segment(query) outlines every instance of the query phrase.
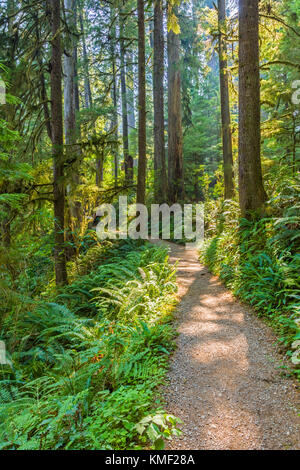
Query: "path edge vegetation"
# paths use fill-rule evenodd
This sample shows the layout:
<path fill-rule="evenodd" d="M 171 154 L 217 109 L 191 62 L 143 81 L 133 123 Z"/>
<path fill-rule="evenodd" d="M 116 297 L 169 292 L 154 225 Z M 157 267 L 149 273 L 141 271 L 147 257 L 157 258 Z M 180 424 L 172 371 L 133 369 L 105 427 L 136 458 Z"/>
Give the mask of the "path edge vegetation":
<path fill-rule="evenodd" d="M 49 288 L 34 299 L 23 298 L 22 309 L 17 320 L 12 315 L 9 306 L 1 326 L 8 348 L 12 352 L 10 365 L 0 367 L 0 450 L 47 450 L 52 449 L 77 450 L 81 449 L 110 450 L 163 449 L 165 440 L 179 435 L 179 420 L 164 410 L 160 390 L 165 378 L 170 354 L 175 347 L 176 330 L 173 321 L 173 310 L 176 303 L 175 268 L 168 263 L 168 250 L 164 247 L 139 241 L 95 243 L 86 253 L 80 256 L 77 265 L 69 266 L 70 285 L 57 289 Z"/>

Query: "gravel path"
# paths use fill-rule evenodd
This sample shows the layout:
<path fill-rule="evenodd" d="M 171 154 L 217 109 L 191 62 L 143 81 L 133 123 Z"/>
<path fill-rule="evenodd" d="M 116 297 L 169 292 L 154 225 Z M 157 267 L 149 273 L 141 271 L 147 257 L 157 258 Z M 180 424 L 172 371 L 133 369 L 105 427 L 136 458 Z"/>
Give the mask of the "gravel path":
<path fill-rule="evenodd" d="M 180 302 L 176 312 L 179 335 L 177 341 L 178 347 L 171 360 L 167 386 L 162 391 L 167 404 L 167 410 L 183 420 L 181 437 L 167 443 L 167 449 L 184 449 L 188 450 L 205 449 L 269 449 L 300 449 L 299 416 L 296 411 L 299 396 L 296 384 L 283 376 L 280 367 L 283 359 L 276 349 L 274 333 L 247 307 L 238 302 L 216 277 L 212 276 L 207 269 L 199 264 L 196 251 L 190 251 L 171 243 L 171 262 L 178 262 L 178 281 Z"/>

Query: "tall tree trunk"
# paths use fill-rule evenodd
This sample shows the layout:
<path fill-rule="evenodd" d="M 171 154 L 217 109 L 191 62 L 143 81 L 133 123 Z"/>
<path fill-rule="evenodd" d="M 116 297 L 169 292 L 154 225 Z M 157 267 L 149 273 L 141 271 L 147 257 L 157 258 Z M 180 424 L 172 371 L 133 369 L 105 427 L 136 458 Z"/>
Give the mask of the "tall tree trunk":
<path fill-rule="evenodd" d="M 267 197 L 264 189 L 262 175 L 260 150 L 261 146 L 260 123 L 260 84 L 259 61 L 259 13 L 258 6 L 259 0 L 239 0 L 239 187 L 240 207 L 243 216 L 249 217 L 252 211 L 256 211 L 262 207 Z"/>
<path fill-rule="evenodd" d="M 116 188 L 118 184 L 119 163 L 118 160 L 118 98 L 117 87 L 116 64 L 116 34 L 115 9 L 111 6 L 110 17 L 111 25 L 110 46 L 110 50 L 112 71 L 112 76 L 111 97 L 113 104 L 113 109 L 111 123 L 111 130 L 114 130 L 113 136 L 115 141 L 112 146 L 113 163 L 113 167 L 114 183 Z"/>
<path fill-rule="evenodd" d="M 130 182 L 130 174 L 128 166 L 129 148 L 128 125 L 127 93 L 126 78 L 125 52 L 124 29 L 124 19 L 123 12 L 124 11 L 120 10 L 120 69 L 121 90 L 122 106 L 122 123 L 123 145 L 124 162 L 125 180 L 128 185 Z"/>
<path fill-rule="evenodd" d="M 65 136 L 66 146 L 72 146 L 76 141 L 76 122 L 75 99 L 75 79 L 74 74 L 75 70 L 74 57 L 74 40 L 73 36 L 75 27 L 73 14 L 74 4 L 74 0 L 64 0 L 65 16 L 68 27 L 68 31 L 66 34 L 64 56 L 64 112 Z"/>
<path fill-rule="evenodd" d="M 115 53 L 114 44 L 112 44 L 112 79 L 113 83 L 112 84 L 111 95 L 113 103 L 113 111 L 111 125 L 112 129 L 114 129 L 114 137 L 115 141 L 112 149 L 114 164 L 114 169 L 113 167 L 114 175 L 115 187 L 117 186 L 118 182 L 119 165 L 118 158 L 118 102 L 116 76 L 116 60 Z"/>
<path fill-rule="evenodd" d="M 90 83 L 89 68 L 89 62 L 86 44 L 84 27 L 83 16 L 82 10 L 80 5 L 79 12 L 79 18 L 82 40 L 83 53 L 84 75 L 84 80 L 85 102 L 85 107 L 88 108 L 92 107 L 93 102 L 92 99 L 91 87 Z"/>
<path fill-rule="evenodd" d="M 74 71 L 74 75 L 75 99 L 75 108 L 76 112 L 79 112 L 80 108 L 79 88 L 79 84 L 78 79 L 79 81 L 78 72 L 78 48 L 77 41 L 76 39 L 74 46 L 73 53 Z M 77 30 L 78 10 L 78 0 L 74 0 L 74 19 L 75 27 Z"/>
<path fill-rule="evenodd" d="M 181 88 L 180 57 L 180 36 L 169 30 L 168 37 L 168 175 L 169 185 L 168 183 L 169 198 L 171 203 L 175 202 L 183 198 L 184 194 L 183 161 L 183 147 L 182 124 Z"/>
<path fill-rule="evenodd" d="M 145 204 L 146 186 L 146 164 L 147 166 L 146 157 L 146 89 L 145 66 L 145 33 L 144 10 L 144 0 L 137 0 L 138 20 L 138 107 L 139 111 L 138 130 L 138 170 L 137 193 L 137 203 Z"/>
<path fill-rule="evenodd" d="M 154 182 L 155 198 L 158 203 L 166 202 L 167 188 L 167 182 L 165 158 L 164 121 L 164 88 L 163 84 L 164 78 L 164 42 L 163 19 L 163 4 L 162 0 L 155 0 L 154 5 L 154 28 L 153 55 L 154 53 L 153 88 L 154 116 Z"/>
<path fill-rule="evenodd" d="M 76 145 L 78 127 L 76 123 L 76 110 L 75 95 L 76 91 L 75 84 L 75 73 L 74 52 L 76 45 L 75 35 L 76 29 L 76 18 L 74 14 L 76 5 L 74 0 L 64 0 L 65 16 L 68 27 L 68 32 L 66 33 L 64 63 L 64 112 L 65 134 L 66 152 L 69 159 L 79 159 L 80 155 L 80 150 Z M 81 206 L 80 201 L 75 201 L 71 191 L 79 185 L 78 165 L 72 166 L 69 177 L 70 183 L 68 187 L 68 202 L 69 206 L 71 227 L 72 231 L 80 226 L 81 218 Z"/>
<path fill-rule="evenodd" d="M 134 75 L 133 61 L 134 59 L 133 52 L 129 52 L 127 55 L 127 85 L 128 107 L 128 123 L 129 145 L 129 151 L 132 155 L 132 150 L 131 146 L 130 137 L 134 132 L 136 123 L 135 122 L 135 103 L 134 88 L 135 90 Z"/>
<path fill-rule="evenodd" d="M 7 3 L 8 31 L 9 35 L 8 48 L 7 60 L 5 64 L 8 66 L 10 75 L 10 81 L 12 85 L 10 89 L 10 93 L 14 96 L 14 91 L 16 87 L 14 77 L 15 79 L 15 70 L 16 66 L 15 53 L 16 44 L 15 43 L 15 39 L 13 31 L 13 15 L 16 11 L 15 0 L 8 0 Z M 9 248 L 11 243 L 11 225 L 12 209 L 9 203 L 3 203 L 4 213 L 2 214 L 1 229 L 1 241 L 5 247 Z M 14 116 L 14 107 L 11 103 L 6 103 L 5 108 L 5 118 L 7 123 L 10 128 L 13 122 Z M 3 193 L 9 192 L 14 188 L 9 188 L 9 179 L 4 184 L 2 189 Z"/>
<path fill-rule="evenodd" d="M 61 75 L 62 65 L 61 37 L 60 32 L 60 0 L 51 0 L 52 14 L 52 49 L 51 72 L 51 97 L 52 119 L 53 168 L 54 178 L 53 188 L 54 198 L 54 234 L 55 238 L 54 253 L 56 282 L 57 286 L 67 284 L 67 278 L 64 231 L 65 227 L 64 213 L 65 203 L 63 148 L 63 126 L 62 103 L 62 79 Z"/>
<path fill-rule="evenodd" d="M 118 158 L 118 112 L 117 93 L 116 72 L 116 68 L 115 55 L 113 58 L 112 70 L 113 78 L 112 95 L 113 105 L 113 109 L 112 128 L 115 129 L 114 136 L 115 142 L 113 145 L 114 171 L 114 174 L 115 186 L 117 186 L 118 182 L 119 165 Z"/>
<path fill-rule="evenodd" d="M 44 115 L 46 128 L 49 139 L 52 140 L 51 129 L 51 121 L 49 109 L 49 103 L 46 88 L 44 72 L 44 67 L 42 55 L 42 46 L 40 43 L 40 33 L 39 28 L 38 15 L 35 13 L 34 17 L 36 24 L 36 45 L 37 43 L 36 50 L 36 55 L 40 70 L 40 80 L 41 98 L 43 105 Z"/>
<path fill-rule="evenodd" d="M 222 123 L 223 155 L 224 188 L 224 199 L 231 199 L 234 193 L 233 170 L 232 138 L 231 129 L 230 105 L 229 98 L 227 62 L 226 26 L 226 0 L 218 0 L 218 17 L 219 39 L 219 58 L 220 80 L 221 111 Z"/>

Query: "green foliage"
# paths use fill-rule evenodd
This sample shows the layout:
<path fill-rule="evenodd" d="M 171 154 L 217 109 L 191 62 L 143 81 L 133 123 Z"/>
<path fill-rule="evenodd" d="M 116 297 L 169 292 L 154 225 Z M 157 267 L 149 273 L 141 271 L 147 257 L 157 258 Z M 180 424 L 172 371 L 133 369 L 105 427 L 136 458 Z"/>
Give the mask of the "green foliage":
<path fill-rule="evenodd" d="M 32 300 L 23 311 L 16 313 L 13 309 L 5 318 L 2 329 L 12 361 L 12 367 L 2 366 L 0 388 L 0 449 L 36 450 L 41 449 L 135 449 L 149 444 L 156 448 L 161 448 L 164 440 L 178 433 L 176 419 L 164 413 L 159 402 L 154 400 L 156 387 L 163 382 L 169 354 L 174 347 L 174 330 L 169 322 L 176 287 L 173 281 L 174 271 L 169 265 L 166 250 L 159 247 L 126 242 L 94 247 L 91 251 L 96 261 L 93 271 L 83 276 L 74 277 L 73 283 L 60 291 L 54 298 L 55 302 L 47 302 L 40 299 Z M 80 260 L 80 273 L 90 269 L 91 255 L 88 251 Z"/>

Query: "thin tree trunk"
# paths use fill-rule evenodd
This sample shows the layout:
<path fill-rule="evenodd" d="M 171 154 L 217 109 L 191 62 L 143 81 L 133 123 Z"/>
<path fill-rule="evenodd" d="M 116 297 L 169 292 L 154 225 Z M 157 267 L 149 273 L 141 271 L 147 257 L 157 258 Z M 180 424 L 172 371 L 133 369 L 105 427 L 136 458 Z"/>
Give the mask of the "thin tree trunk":
<path fill-rule="evenodd" d="M 40 34 L 38 20 L 38 15 L 35 15 L 36 27 L 36 40 L 37 42 L 36 55 L 40 70 L 40 80 L 41 94 L 41 98 L 43 105 L 44 114 L 47 133 L 50 140 L 52 140 L 51 129 L 51 120 L 50 116 L 48 99 L 45 82 L 44 69 L 43 59 L 42 58 L 41 53 Z"/>
<path fill-rule="evenodd" d="M 154 3 L 154 39 L 153 43 L 154 47 L 153 54 L 154 54 L 153 87 L 154 117 L 154 178 L 155 200 L 159 203 L 165 202 L 167 193 L 167 182 L 165 156 L 165 143 L 164 134 L 165 130 L 164 123 L 164 47 L 163 16 L 163 4 L 162 0 L 156 0 Z"/>
<path fill-rule="evenodd" d="M 145 34 L 144 11 L 144 0 L 137 0 L 138 18 L 138 107 L 139 111 L 138 132 L 138 170 L 137 193 L 137 203 L 145 204 L 146 188 L 146 164 L 147 166 L 146 157 L 146 90 L 145 67 Z"/>
<path fill-rule="evenodd" d="M 16 45 L 15 38 L 13 32 L 13 15 L 16 11 L 16 6 L 14 0 L 7 0 L 7 9 L 6 11 L 8 19 L 8 31 L 9 35 L 8 48 L 8 56 L 6 64 L 8 66 L 10 74 L 10 79 L 11 85 L 10 92 L 13 96 L 16 90 L 15 77 L 16 62 L 15 57 L 15 51 Z M 1 223 L 1 241 L 5 247 L 9 248 L 11 243 L 11 215 L 12 209 L 9 203 L 4 203 L 4 208 L 5 216 L 3 213 L 3 219 Z M 14 106 L 10 103 L 6 103 L 4 110 L 5 119 L 9 127 L 11 127 L 13 123 L 14 117 Z M 4 183 L 3 193 L 7 193 L 12 189 L 8 188 L 10 187 L 9 180 Z"/>
<path fill-rule="evenodd" d="M 93 102 L 92 99 L 91 87 L 90 83 L 89 68 L 89 62 L 86 44 L 84 28 L 83 15 L 80 6 L 79 14 L 79 18 L 82 40 L 83 53 L 84 73 L 84 80 L 85 102 L 85 107 L 88 108 L 92 107 Z"/>
<path fill-rule="evenodd" d="M 75 8 L 75 0 L 64 0 L 65 12 L 66 21 L 68 25 L 68 30 L 65 42 L 64 67 L 64 112 L 65 134 L 65 141 L 67 149 L 67 156 L 72 159 L 80 157 L 80 150 L 76 145 L 78 127 L 76 123 L 76 110 L 75 95 L 76 91 L 75 84 L 75 73 L 74 52 L 76 45 L 75 35 L 76 27 L 76 19 L 74 14 Z M 80 227 L 81 219 L 81 206 L 80 201 L 75 201 L 72 192 L 73 188 L 79 185 L 78 167 L 76 164 L 75 168 L 72 167 L 70 171 L 70 186 L 68 186 L 68 203 L 70 212 L 71 232 L 76 228 Z"/>
<path fill-rule="evenodd" d="M 116 35 L 115 12 L 115 8 L 111 7 L 110 17 L 111 23 L 110 48 L 111 59 L 112 69 L 112 76 L 111 97 L 113 104 L 113 109 L 111 123 L 111 130 L 114 130 L 114 139 L 115 141 L 112 146 L 113 162 L 113 169 L 114 181 L 115 187 L 117 187 L 118 181 L 119 166 L 118 157 L 118 102 L 116 76 Z"/>
<path fill-rule="evenodd" d="M 75 69 L 74 58 L 74 40 L 72 36 L 72 31 L 74 34 L 74 18 L 72 12 L 74 8 L 74 0 L 64 0 L 66 22 L 68 26 L 68 31 L 65 39 L 64 68 L 64 112 L 65 136 L 66 146 L 72 146 L 76 141 L 76 125 L 75 102 L 75 80 L 74 73 Z"/>
<path fill-rule="evenodd" d="M 62 65 L 61 37 L 60 32 L 60 0 L 51 0 L 52 14 L 52 49 L 51 72 L 51 101 L 52 113 L 53 165 L 54 181 L 53 185 L 54 201 L 54 234 L 55 238 L 54 253 L 56 282 L 57 286 L 67 284 L 67 278 L 64 231 L 65 227 L 64 213 L 65 203 L 63 152 L 63 126 L 62 103 L 62 79 L 61 75 Z"/>
<path fill-rule="evenodd" d="M 228 78 L 227 65 L 227 56 L 226 31 L 226 0 L 218 0 L 218 17 L 219 39 L 219 58 L 220 80 L 221 111 L 222 123 L 223 156 L 224 188 L 224 199 L 232 199 L 234 193 L 233 170 L 232 138 L 231 129 L 230 105 L 229 98 Z"/>
<path fill-rule="evenodd" d="M 78 72 L 78 48 L 77 41 L 76 39 L 74 46 L 73 53 L 74 69 L 74 73 L 75 101 L 75 108 L 76 112 L 79 112 L 80 108 L 79 87 L 78 79 L 79 81 Z M 78 7 L 77 0 L 74 0 L 74 20 L 76 30 L 77 28 L 77 23 L 78 13 L 77 15 Z"/>
<path fill-rule="evenodd" d="M 122 123 L 123 145 L 124 164 L 125 178 L 126 184 L 130 183 L 130 178 L 128 166 L 129 148 L 128 125 L 127 93 L 126 78 L 125 53 L 124 30 L 124 18 L 122 14 L 122 10 L 120 10 L 120 73 L 121 88 L 122 108 Z"/>
<path fill-rule="evenodd" d="M 250 217 L 252 211 L 257 211 L 262 207 L 267 197 L 264 189 L 262 175 L 260 150 L 261 146 L 260 123 L 260 84 L 259 61 L 259 13 L 258 4 L 259 0 L 239 0 L 239 187 L 240 207 L 243 216 Z"/>
<path fill-rule="evenodd" d="M 113 105 L 113 109 L 112 128 L 115 129 L 114 135 L 115 141 L 113 145 L 114 170 L 115 187 L 118 183 L 119 164 L 118 161 L 118 125 L 117 94 L 116 71 L 115 54 L 113 57 L 112 71 L 113 77 L 112 95 Z"/>
<path fill-rule="evenodd" d="M 169 185 L 168 183 L 169 198 L 171 203 L 175 202 L 183 198 L 184 194 L 183 161 L 183 147 L 182 124 L 181 88 L 180 57 L 180 36 L 169 30 L 168 37 L 168 173 Z"/>
<path fill-rule="evenodd" d="M 117 102 L 117 88 L 115 70 L 115 64 L 114 62 L 113 72 L 114 76 L 114 80 L 112 93 L 113 95 L 114 115 L 112 123 L 112 125 L 115 129 L 115 139 L 116 141 L 114 145 L 113 151 L 114 161 L 114 168 L 115 186 L 117 186 L 118 180 L 119 169 L 118 154 L 118 123 Z"/>
<path fill-rule="evenodd" d="M 134 79 L 134 72 L 133 63 L 134 57 L 132 52 L 127 54 L 127 85 L 128 107 L 128 123 L 129 145 L 129 153 L 133 153 L 130 147 L 130 137 L 134 132 L 136 123 L 135 122 L 135 107 L 134 84 L 135 86 Z"/>

